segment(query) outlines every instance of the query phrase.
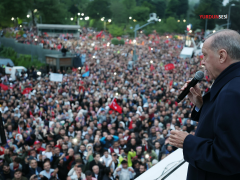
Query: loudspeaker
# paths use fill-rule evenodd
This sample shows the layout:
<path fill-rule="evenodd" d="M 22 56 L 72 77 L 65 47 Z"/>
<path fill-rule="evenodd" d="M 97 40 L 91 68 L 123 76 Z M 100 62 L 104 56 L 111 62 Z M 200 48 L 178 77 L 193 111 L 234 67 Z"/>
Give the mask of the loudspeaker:
<path fill-rule="evenodd" d="M 7 143 L 6 138 L 5 132 L 2 119 L 2 114 L 0 111 L 0 145 L 3 145 Z"/>

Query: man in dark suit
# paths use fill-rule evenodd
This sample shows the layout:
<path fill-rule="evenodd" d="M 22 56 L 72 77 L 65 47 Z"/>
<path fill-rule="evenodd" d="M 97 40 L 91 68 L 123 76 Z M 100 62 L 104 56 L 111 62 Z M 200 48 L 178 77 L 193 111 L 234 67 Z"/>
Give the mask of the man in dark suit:
<path fill-rule="evenodd" d="M 26 163 L 26 170 L 25 170 L 27 175 L 26 176 L 29 180 L 31 176 L 35 174 L 38 176 L 42 170 L 39 166 L 38 168 L 38 164 L 36 160 L 34 159 L 33 158 L 30 162 L 30 168 L 28 163 L 27 165 Z"/>
<path fill-rule="evenodd" d="M 191 119 L 199 122 L 196 132 L 194 136 L 182 131 L 171 131 L 171 135 L 169 139 L 171 145 L 181 148 L 183 148 L 183 152 L 184 158 L 189 164 L 187 180 L 235 180 L 240 179 L 240 140 L 239 142 L 240 133 L 239 129 L 240 125 L 240 119 L 239 115 L 240 105 L 239 101 L 240 97 L 240 36 L 236 31 L 225 29 L 212 34 L 205 40 L 202 50 L 204 57 L 202 63 L 205 67 L 205 73 L 209 76 L 211 80 L 215 80 L 209 92 L 202 97 L 200 89 L 196 86 L 190 89 L 188 96 L 191 101 L 195 106 L 192 112 Z M 187 82 L 182 89 L 186 88 Z"/>
<path fill-rule="evenodd" d="M 92 171 L 92 177 L 96 178 L 98 180 L 102 180 L 103 176 L 102 175 L 102 171 L 99 170 L 99 166 L 98 165 L 94 165 L 92 168 L 93 173 Z"/>

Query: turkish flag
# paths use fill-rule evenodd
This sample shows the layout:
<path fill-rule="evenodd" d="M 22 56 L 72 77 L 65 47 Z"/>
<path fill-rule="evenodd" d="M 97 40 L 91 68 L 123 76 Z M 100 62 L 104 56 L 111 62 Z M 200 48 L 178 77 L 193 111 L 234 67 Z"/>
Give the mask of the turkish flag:
<path fill-rule="evenodd" d="M 153 65 L 151 63 L 150 70 L 151 71 L 153 71 L 155 69 Z"/>
<path fill-rule="evenodd" d="M 98 38 L 101 37 L 101 36 L 103 32 L 102 30 L 99 34 L 98 33 L 96 37 Z"/>
<path fill-rule="evenodd" d="M 31 92 L 32 88 L 25 88 L 22 93 L 24 95 L 25 94 L 29 94 Z"/>
<path fill-rule="evenodd" d="M 171 70 L 175 68 L 174 65 L 175 64 L 170 63 L 166 65 L 165 66 L 165 70 Z"/>
<path fill-rule="evenodd" d="M 5 91 L 8 90 L 8 86 L 1 83 L 0 84 L 1 89 Z"/>
<path fill-rule="evenodd" d="M 109 106 L 110 108 L 120 113 L 121 115 L 122 113 L 122 109 L 117 103 L 116 99 L 115 97 Z"/>
<path fill-rule="evenodd" d="M 21 130 L 19 125 L 18 128 L 18 134 L 21 134 Z"/>

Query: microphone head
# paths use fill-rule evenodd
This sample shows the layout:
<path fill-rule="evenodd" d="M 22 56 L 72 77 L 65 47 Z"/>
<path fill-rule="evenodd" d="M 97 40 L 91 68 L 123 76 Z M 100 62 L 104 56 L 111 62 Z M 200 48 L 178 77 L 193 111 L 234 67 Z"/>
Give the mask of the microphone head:
<path fill-rule="evenodd" d="M 201 71 L 197 71 L 195 75 L 195 79 L 199 80 L 199 81 L 203 79 L 204 75 L 205 74 Z"/>

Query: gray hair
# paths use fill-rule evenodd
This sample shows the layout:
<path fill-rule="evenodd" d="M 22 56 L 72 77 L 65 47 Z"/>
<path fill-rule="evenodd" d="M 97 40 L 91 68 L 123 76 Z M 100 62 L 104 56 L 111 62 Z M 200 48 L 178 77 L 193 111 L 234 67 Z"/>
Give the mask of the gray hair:
<path fill-rule="evenodd" d="M 240 60 L 240 36 L 238 32 L 233 30 L 225 29 L 221 29 L 223 30 L 216 31 L 216 32 L 209 35 L 205 38 L 205 40 L 209 38 L 209 37 L 213 37 L 210 47 L 216 51 L 217 51 L 220 49 L 225 49 L 230 57 L 234 60 Z"/>

